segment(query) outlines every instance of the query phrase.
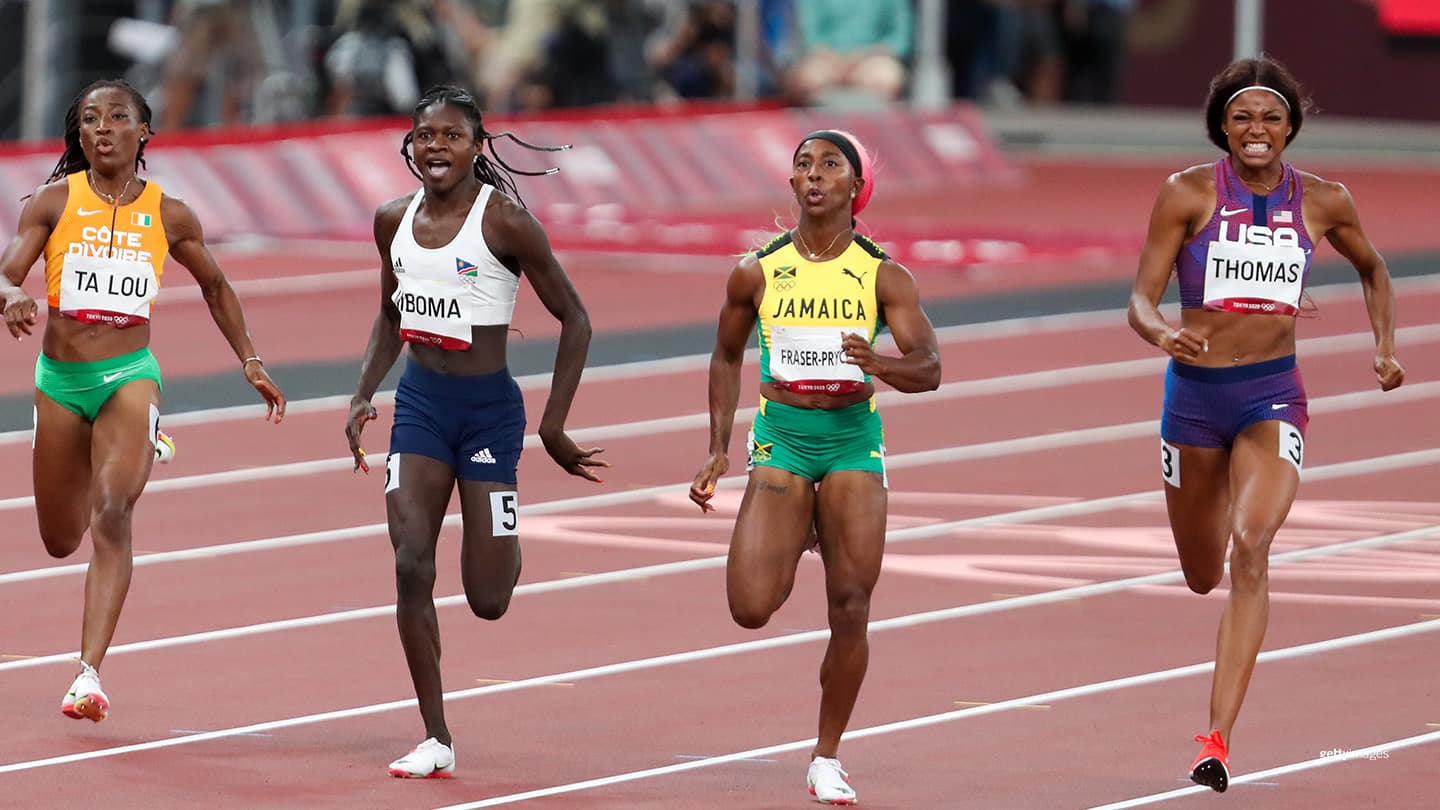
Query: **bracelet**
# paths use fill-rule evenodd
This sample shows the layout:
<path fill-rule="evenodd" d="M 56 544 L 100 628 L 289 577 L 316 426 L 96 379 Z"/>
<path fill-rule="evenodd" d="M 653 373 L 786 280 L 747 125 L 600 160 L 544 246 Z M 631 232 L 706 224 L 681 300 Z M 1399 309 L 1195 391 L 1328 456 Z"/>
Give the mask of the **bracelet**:
<path fill-rule="evenodd" d="M 252 356 L 242 359 L 242 370 L 249 363 L 253 361 L 258 363 L 262 366 L 264 365 L 263 360 L 258 356 Z"/>

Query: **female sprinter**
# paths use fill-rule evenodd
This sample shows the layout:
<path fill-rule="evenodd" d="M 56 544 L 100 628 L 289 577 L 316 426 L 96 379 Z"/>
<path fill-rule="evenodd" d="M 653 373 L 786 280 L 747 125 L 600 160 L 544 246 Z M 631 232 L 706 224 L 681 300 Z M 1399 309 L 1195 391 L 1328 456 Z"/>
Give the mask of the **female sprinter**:
<path fill-rule="evenodd" d="M 151 304 L 157 292 L 167 251 L 196 279 L 214 320 L 235 353 L 243 374 L 268 404 L 266 418 L 281 422 L 286 398 L 267 374 L 248 334 L 240 302 L 205 244 L 200 224 L 189 206 L 138 176 L 146 144 L 152 136 L 150 107 L 138 91 L 122 81 L 104 80 L 87 86 L 70 106 L 65 119 L 65 149 L 47 183 L 30 196 L 21 213 L 16 235 L 0 259 L 0 287 L 7 327 L 17 339 L 33 332 L 39 305 L 20 288 L 35 261 L 44 254 L 48 311 L 36 373 L 33 469 L 35 504 L 42 541 L 50 554 L 61 559 L 77 550 L 88 527 L 94 547 L 85 582 L 79 673 L 62 700 L 62 713 L 99 722 L 107 717 L 111 701 L 101 687 L 98 672 L 116 628 L 132 575 L 132 512 L 156 461 L 174 448 L 158 427 L 161 380 L 159 365 L 149 349 Z"/>
<path fill-rule="evenodd" d="M 814 799 L 829 804 L 855 804 L 856 796 L 836 755 L 868 665 L 867 626 L 871 593 L 880 572 L 886 532 L 887 490 L 881 422 L 874 399 L 874 377 L 905 393 L 933 390 L 940 384 L 940 363 L 936 335 L 921 306 L 914 277 L 873 242 L 854 233 L 854 217 L 866 205 L 874 189 L 873 170 L 863 146 L 850 134 L 826 129 L 805 136 L 794 153 L 790 186 L 801 210 L 797 226 L 741 260 L 730 273 L 709 369 L 710 455 L 695 478 L 689 497 L 707 511 L 717 480 L 729 470 L 728 453 L 747 338 L 758 322 L 761 348 L 760 407 L 748 439 L 748 483 L 738 512 L 727 563 L 727 595 L 732 618 L 744 628 L 762 628 L 790 594 L 799 558 L 816 531 L 825 571 L 830 640 L 820 671 L 819 731 L 807 777 Z M 875 335 L 888 326 L 902 356 L 890 357 L 873 352 Z"/>
<path fill-rule="evenodd" d="M 469 605 L 477 616 L 494 621 L 505 613 L 521 569 L 516 472 L 524 438 L 525 416 L 520 390 L 506 366 L 507 334 L 521 275 L 527 277 L 541 301 L 562 325 L 550 394 L 538 432 L 549 454 L 566 472 L 598 482 L 599 449 L 579 449 L 563 430 L 583 369 L 590 339 L 589 318 L 576 291 L 552 253 L 542 227 L 522 205 L 503 162 L 487 159 L 480 150 L 494 136 L 484 130 L 477 102 L 467 90 L 439 85 L 419 99 L 401 150 L 423 189 L 383 204 L 376 212 L 374 234 L 381 261 L 381 305 L 367 346 L 346 429 L 356 468 L 369 471 L 359 439 L 365 423 L 377 416 L 370 399 L 408 341 L 410 357 L 397 389 L 385 484 L 388 525 L 395 556 L 398 626 L 427 738 L 388 767 L 395 777 L 451 777 L 455 768 L 454 746 L 444 718 L 438 625 L 433 602 L 437 538 L 453 490 L 458 486 L 463 518 L 461 574 Z"/>
<path fill-rule="evenodd" d="M 1129 307 L 1129 322 L 1139 335 L 1170 355 L 1161 425 L 1161 461 L 1170 523 L 1187 584 L 1197 593 L 1207 593 L 1221 582 L 1229 548 L 1231 589 L 1220 621 L 1209 711 L 1209 734 L 1195 737 L 1204 746 L 1191 767 L 1191 779 L 1222 793 L 1228 786 L 1228 744 L 1268 623 L 1268 551 L 1295 498 L 1304 456 L 1308 404 L 1295 358 L 1296 321 L 1315 243 L 1325 238 L 1359 273 L 1376 344 L 1373 368 L 1382 391 L 1400 386 L 1405 374 L 1395 357 L 1392 288 L 1386 265 L 1361 228 L 1355 204 L 1343 185 L 1300 171 L 1282 160 L 1284 150 L 1300 131 L 1307 102 L 1294 78 L 1278 63 L 1266 57 L 1234 61 L 1212 80 L 1205 110 L 1209 139 L 1226 154 L 1220 160 L 1170 175 L 1155 203 Z M 1181 297 L 1181 328 L 1168 324 L 1157 307 L 1174 268 Z"/>

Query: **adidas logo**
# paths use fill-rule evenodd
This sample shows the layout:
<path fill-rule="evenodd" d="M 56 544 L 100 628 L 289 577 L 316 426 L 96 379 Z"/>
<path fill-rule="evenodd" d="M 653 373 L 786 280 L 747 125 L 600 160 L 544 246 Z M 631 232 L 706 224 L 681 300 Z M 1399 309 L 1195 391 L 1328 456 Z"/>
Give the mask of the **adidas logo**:
<path fill-rule="evenodd" d="M 472 455 L 470 460 L 475 463 L 490 464 L 495 464 L 497 461 L 488 448 L 483 448 Z"/>

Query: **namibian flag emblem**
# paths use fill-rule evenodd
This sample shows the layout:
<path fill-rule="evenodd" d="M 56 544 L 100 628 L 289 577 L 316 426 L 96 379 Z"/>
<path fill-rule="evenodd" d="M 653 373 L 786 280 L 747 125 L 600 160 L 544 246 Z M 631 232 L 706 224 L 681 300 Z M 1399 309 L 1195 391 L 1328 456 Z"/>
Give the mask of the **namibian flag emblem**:
<path fill-rule="evenodd" d="M 150 214 L 136 212 L 132 212 L 132 225 L 140 227 L 150 227 L 152 223 L 152 218 Z"/>
<path fill-rule="evenodd" d="M 457 257 L 456 260 L 456 272 L 461 277 L 478 278 L 478 266 Z"/>

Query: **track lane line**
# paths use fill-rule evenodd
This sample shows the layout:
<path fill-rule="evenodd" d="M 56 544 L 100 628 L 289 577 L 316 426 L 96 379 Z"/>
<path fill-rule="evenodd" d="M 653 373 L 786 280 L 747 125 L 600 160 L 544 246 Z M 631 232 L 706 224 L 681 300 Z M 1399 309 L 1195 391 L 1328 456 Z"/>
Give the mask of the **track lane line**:
<path fill-rule="evenodd" d="M 590 667 L 577 670 L 448 692 L 443 697 L 448 701 L 669 666 L 825 640 L 830 635 L 827 628 Z M 872 633 L 1124 591 L 1143 586 L 1183 581 L 1183 571 L 1174 569 L 1147 575 L 1119 579 L 871 621 L 867 626 Z M 203 732 L 180 738 L 169 738 L 41 759 L 0 765 L 0 774 L 114 756 L 362 716 L 417 705 L 412 698 Z M 1272 565 L 1337 555 L 1440 535 L 1440 524 L 1426 527 L 1272 555 Z M 945 718 L 988 713 L 1009 705 L 1002 702 L 934 716 Z M 1016 699 L 1025 704 L 1048 702 L 1056 692 Z M 1440 630 L 1440 618 L 1405 626 Z M 1200 672 L 1213 665 L 1212 661 L 1180 669 Z M 1395 632 L 1395 628 L 1346 638 L 1373 637 Z M 719 762 L 703 760 L 687 763 L 686 769 Z M 1261 654 L 1261 659 L 1282 657 L 1283 650 Z M 847 739 L 865 735 L 847 733 Z M 753 752 L 733 756 L 754 756 Z M 1126 681 L 1149 676 L 1133 676 Z"/>
<path fill-rule="evenodd" d="M 936 333 L 941 345 L 1035 335 L 1082 329 L 1119 328 L 1125 325 L 1125 310 L 1101 310 L 1088 312 L 1026 317 L 937 328 Z M 588 367 L 584 372 L 582 383 L 648 379 L 659 375 L 684 373 L 708 368 L 710 357 L 707 353 Z M 252 419 L 261 413 L 262 405 L 249 404 L 163 414 L 166 427 Z M 1368 332 L 1299 339 L 1296 351 L 1323 353 L 1373 346 L 1373 336 Z M 291 415 L 348 410 L 350 398 L 347 394 L 290 401 L 286 412 Z M 1440 324 L 1421 324 L 1397 329 L 1397 342 L 1427 342 L 1436 339 L 1429 330 L 1440 328 Z M 528 391 L 548 389 L 551 374 L 539 373 L 516 378 L 522 389 Z M 29 442 L 31 430 L 0 431 L 0 445 Z M 1440 290 L 1440 273 L 1434 278 L 1403 286 L 1418 292 Z M 1318 301 L 1356 298 L 1352 291 L 1337 290 L 1329 295 L 1317 290 L 1311 297 Z M 378 392 L 371 402 L 377 405 L 390 405 L 393 401 L 393 390 Z M 1166 358 L 1153 356 L 1125 362 L 1165 364 Z M 1362 343 L 1344 343 L 1342 348 L 1325 348 L 1325 341 L 1353 341 L 1358 338 Z M 758 362 L 758 349 L 746 351 L 745 363 Z M 1420 279 L 1400 279 L 1395 282 L 1398 293 L 1402 282 L 1416 282 Z"/>
<path fill-rule="evenodd" d="M 145 493 L 167 492 L 353 470 L 353 458 L 345 456 L 332 458 L 249 467 L 149 481 Z M 1153 428 L 1157 435 L 1159 420 L 1145 420 L 1118 425 L 1076 429 L 1064 432 L 1000 440 L 969 446 L 997 448 L 997 452 L 1024 452 L 1024 441 L 1039 442 L 1041 449 L 1133 437 Z M 575 441 L 585 443 L 650 436 L 684 430 L 700 430 L 708 425 L 708 413 L 578 428 L 568 432 Z M 1409 402 L 1440 395 L 1440 382 L 1424 382 L 1402 387 L 1390 392 L 1367 390 L 1316 398 L 1309 403 L 1313 413 L 1325 413 Z M 888 391 L 877 394 L 877 400 L 887 409 L 964 396 L 968 394 L 920 400 L 924 395 L 906 395 Z M 0 499 L 0 511 L 31 508 L 35 504 L 33 495 Z M 753 420 L 757 407 L 737 408 L 736 423 Z M 537 449 L 543 446 L 538 434 L 527 434 L 524 439 L 525 449 Z M 1004 393 L 1008 391 L 988 391 L 984 393 Z"/>
<path fill-rule="evenodd" d="M 887 467 L 895 470 L 927 465 L 962 462 L 1158 435 L 1159 419 L 1142 421 L 893 455 L 886 458 Z M 382 534 L 389 530 L 384 522 L 365 525 L 176 550 L 136 556 L 132 565 L 138 566 L 339 541 Z M 520 505 L 521 516 L 559 513 L 634 503 L 688 489 L 689 481 L 679 483 Z M 1370 390 L 1318 398 L 1310 402 L 1311 414 L 1342 412 L 1413 401 L 1440 393 L 1440 382 L 1416 384 L 1389 392 Z M 0 585 L 86 572 L 89 563 L 74 563 L 0 574 Z M 747 475 L 731 475 L 717 481 L 718 488 L 741 488 L 746 483 Z M 224 484 L 250 480 L 245 470 L 206 475 L 225 476 Z M 460 513 L 451 513 L 442 520 L 442 527 L 460 526 Z M 327 464 L 334 460 L 301 463 L 306 465 Z M 353 462 L 348 458 L 341 460 L 347 467 Z"/>
<path fill-rule="evenodd" d="M 1024 708 L 1037 703 L 1044 704 L 1208 673 L 1215 664 L 1210 661 L 1066 688 L 988 704 L 863 728 L 845 732 L 842 739 L 849 741 L 938 725 L 962 719 Z M 586 790 L 704 768 L 750 758 L 771 756 L 812 747 L 818 740 L 811 738 L 712 757 L 491 798 L 479 801 L 445 806 L 436 810 L 473 810 Z M 1430 620 L 1259 653 L 1257 660 L 1264 662 L 1298 658 L 1440 630 L 1440 620 Z M 1440 736 L 1439 731 L 1410 740 L 1428 741 Z M 1250 775 L 1252 779 L 1262 778 L 1260 773 Z M 1179 793 L 1190 793 L 1191 789 L 1182 789 Z M 1194 791 L 1208 790 L 1197 786 Z"/>

